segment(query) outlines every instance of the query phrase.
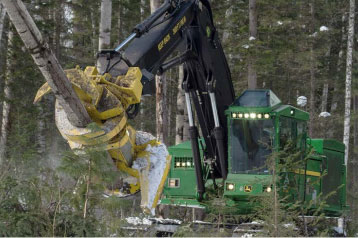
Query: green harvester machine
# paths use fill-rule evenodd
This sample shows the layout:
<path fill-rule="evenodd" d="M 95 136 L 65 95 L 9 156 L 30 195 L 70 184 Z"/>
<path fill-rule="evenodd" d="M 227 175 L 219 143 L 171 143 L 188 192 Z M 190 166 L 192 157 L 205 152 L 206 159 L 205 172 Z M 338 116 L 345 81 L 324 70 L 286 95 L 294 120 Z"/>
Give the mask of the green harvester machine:
<path fill-rule="evenodd" d="M 204 140 L 199 138 L 201 163 L 206 191 L 215 184 L 221 186 L 227 207 L 232 207 L 232 214 L 249 214 L 255 206 L 251 199 L 266 195 L 273 192 L 273 175 L 274 168 L 269 169 L 267 161 L 270 157 L 277 171 L 280 164 L 285 163 L 285 158 L 280 158 L 280 152 L 290 146 L 291 150 L 299 152 L 300 156 L 296 156 L 296 168 L 278 172 L 280 179 L 276 182 L 279 193 L 287 198 L 288 204 L 301 201 L 307 209 L 307 215 L 311 214 L 318 209 L 320 203 L 324 201 L 326 205 L 323 210 L 327 216 L 340 216 L 347 209 L 346 200 L 346 167 L 344 163 L 344 144 L 333 139 L 312 139 L 307 136 L 307 123 L 309 119 L 309 114 L 301 109 L 288 105 L 282 104 L 280 99 L 270 90 L 246 90 L 228 108 L 225 112 L 227 118 L 228 152 L 228 172 L 226 180 L 216 179 L 211 176 L 210 165 L 206 162 Z M 172 157 L 171 167 L 160 204 L 199 208 L 205 208 L 205 194 L 202 199 L 198 199 L 193 155 L 190 142 L 186 142 L 170 147 L 169 151 Z"/>

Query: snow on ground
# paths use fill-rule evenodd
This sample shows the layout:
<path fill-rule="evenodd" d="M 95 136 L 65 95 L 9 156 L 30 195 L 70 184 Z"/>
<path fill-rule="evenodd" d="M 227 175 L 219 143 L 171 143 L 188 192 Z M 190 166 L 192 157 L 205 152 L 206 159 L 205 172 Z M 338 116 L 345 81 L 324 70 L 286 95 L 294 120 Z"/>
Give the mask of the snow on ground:
<path fill-rule="evenodd" d="M 128 217 L 124 219 L 128 222 L 127 223 L 134 225 L 151 225 L 152 223 L 149 219 L 145 218 L 142 219 L 138 217 Z"/>
<path fill-rule="evenodd" d="M 312 33 L 314 34 L 309 35 L 309 37 L 316 37 L 318 33 L 316 32 Z"/>
<path fill-rule="evenodd" d="M 247 233 L 246 233 L 240 237 L 245 238 L 249 238 L 253 237 L 253 234 Z"/>
<path fill-rule="evenodd" d="M 320 117 L 326 118 L 331 116 L 332 115 L 328 112 L 322 112 L 319 114 L 319 118 Z"/>
<path fill-rule="evenodd" d="M 156 218 L 151 218 L 150 220 L 157 222 L 155 223 L 166 224 L 175 224 L 179 225 L 182 224 L 182 221 L 177 219 L 172 219 Z"/>
<path fill-rule="evenodd" d="M 283 227 L 288 228 L 294 228 L 295 226 L 295 225 L 291 223 L 290 223 L 283 224 Z"/>
<path fill-rule="evenodd" d="M 307 98 L 304 96 L 299 96 L 297 99 L 297 105 L 301 107 L 302 107 L 306 106 L 307 102 Z"/>
<path fill-rule="evenodd" d="M 281 21 L 277 21 L 278 26 L 279 25 L 283 25 L 283 22 Z"/>
<path fill-rule="evenodd" d="M 321 32 L 326 31 L 330 30 L 327 28 L 329 27 L 323 26 L 321 26 L 320 29 Z"/>
<path fill-rule="evenodd" d="M 248 49 L 250 46 L 246 44 L 242 46 L 243 48 Z"/>
<path fill-rule="evenodd" d="M 258 221 L 252 221 L 251 224 L 263 224 L 264 222 L 260 220 L 256 220 Z"/>
<path fill-rule="evenodd" d="M 250 36 L 249 39 L 249 41 L 253 41 L 257 39 L 256 38 L 252 36 Z"/>

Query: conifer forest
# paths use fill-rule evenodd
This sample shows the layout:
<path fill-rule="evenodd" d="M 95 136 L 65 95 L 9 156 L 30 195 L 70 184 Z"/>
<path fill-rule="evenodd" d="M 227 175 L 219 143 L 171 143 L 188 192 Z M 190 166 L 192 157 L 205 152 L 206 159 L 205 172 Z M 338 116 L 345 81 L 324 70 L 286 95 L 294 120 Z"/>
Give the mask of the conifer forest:
<path fill-rule="evenodd" d="M 0 237 L 110 236 L 252 237 L 259 236 L 358 236 L 358 25 L 356 0 L 12 0 L 0 0 Z M 117 47 L 127 39 L 127 45 Z"/>

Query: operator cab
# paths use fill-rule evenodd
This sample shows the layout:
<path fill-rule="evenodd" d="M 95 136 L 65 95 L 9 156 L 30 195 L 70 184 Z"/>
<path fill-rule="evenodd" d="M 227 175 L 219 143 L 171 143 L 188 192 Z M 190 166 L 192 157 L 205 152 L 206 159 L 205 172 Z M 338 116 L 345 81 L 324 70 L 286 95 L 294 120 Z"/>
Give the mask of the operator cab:
<path fill-rule="evenodd" d="M 283 105 L 278 97 L 270 90 L 246 90 L 241 96 L 236 99 L 226 112 L 228 117 L 229 143 L 229 173 L 236 174 L 269 174 L 266 164 L 267 157 L 271 155 L 272 151 L 282 149 L 291 140 L 296 142 L 298 147 L 305 147 L 307 119 L 308 121 L 308 113 L 289 105 Z"/>

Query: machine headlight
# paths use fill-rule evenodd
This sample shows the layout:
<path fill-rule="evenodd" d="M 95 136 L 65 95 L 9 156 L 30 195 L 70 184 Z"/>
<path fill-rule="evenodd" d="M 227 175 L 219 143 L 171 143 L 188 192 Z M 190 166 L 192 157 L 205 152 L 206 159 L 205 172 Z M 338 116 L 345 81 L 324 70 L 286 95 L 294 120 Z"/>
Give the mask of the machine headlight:
<path fill-rule="evenodd" d="M 235 118 L 237 117 L 237 114 L 236 113 L 232 113 L 232 117 Z"/>
<path fill-rule="evenodd" d="M 191 162 L 187 162 L 187 167 L 191 167 Z"/>
<path fill-rule="evenodd" d="M 238 116 L 239 118 L 243 118 L 243 114 L 241 113 L 239 113 Z"/>
<path fill-rule="evenodd" d="M 244 116 L 245 118 L 249 118 L 249 113 L 245 113 Z"/>
<path fill-rule="evenodd" d="M 270 117 L 270 115 L 269 114 L 265 114 L 264 117 L 265 119 L 269 119 Z"/>
<path fill-rule="evenodd" d="M 235 188 L 235 184 L 231 183 L 227 183 L 226 185 L 226 189 L 230 191 L 233 191 Z"/>
<path fill-rule="evenodd" d="M 180 187 L 180 182 L 179 181 L 181 180 L 177 179 L 170 178 L 168 183 L 169 187 L 173 188 Z"/>
<path fill-rule="evenodd" d="M 250 116 L 251 119 L 255 119 L 256 117 L 256 113 L 251 113 Z"/>
<path fill-rule="evenodd" d="M 180 167 L 181 165 L 181 163 L 180 162 L 176 162 L 176 167 Z"/>
<path fill-rule="evenodd" d="M 260 119 L 262 118 L 262 114 L 257 114 L 257 118 Z"/>
<path fill-rule="evenodd" d="M 186 165 L 186 163 L 184 162 L 182 162 L 182 167 L 185 167 Z"/>

